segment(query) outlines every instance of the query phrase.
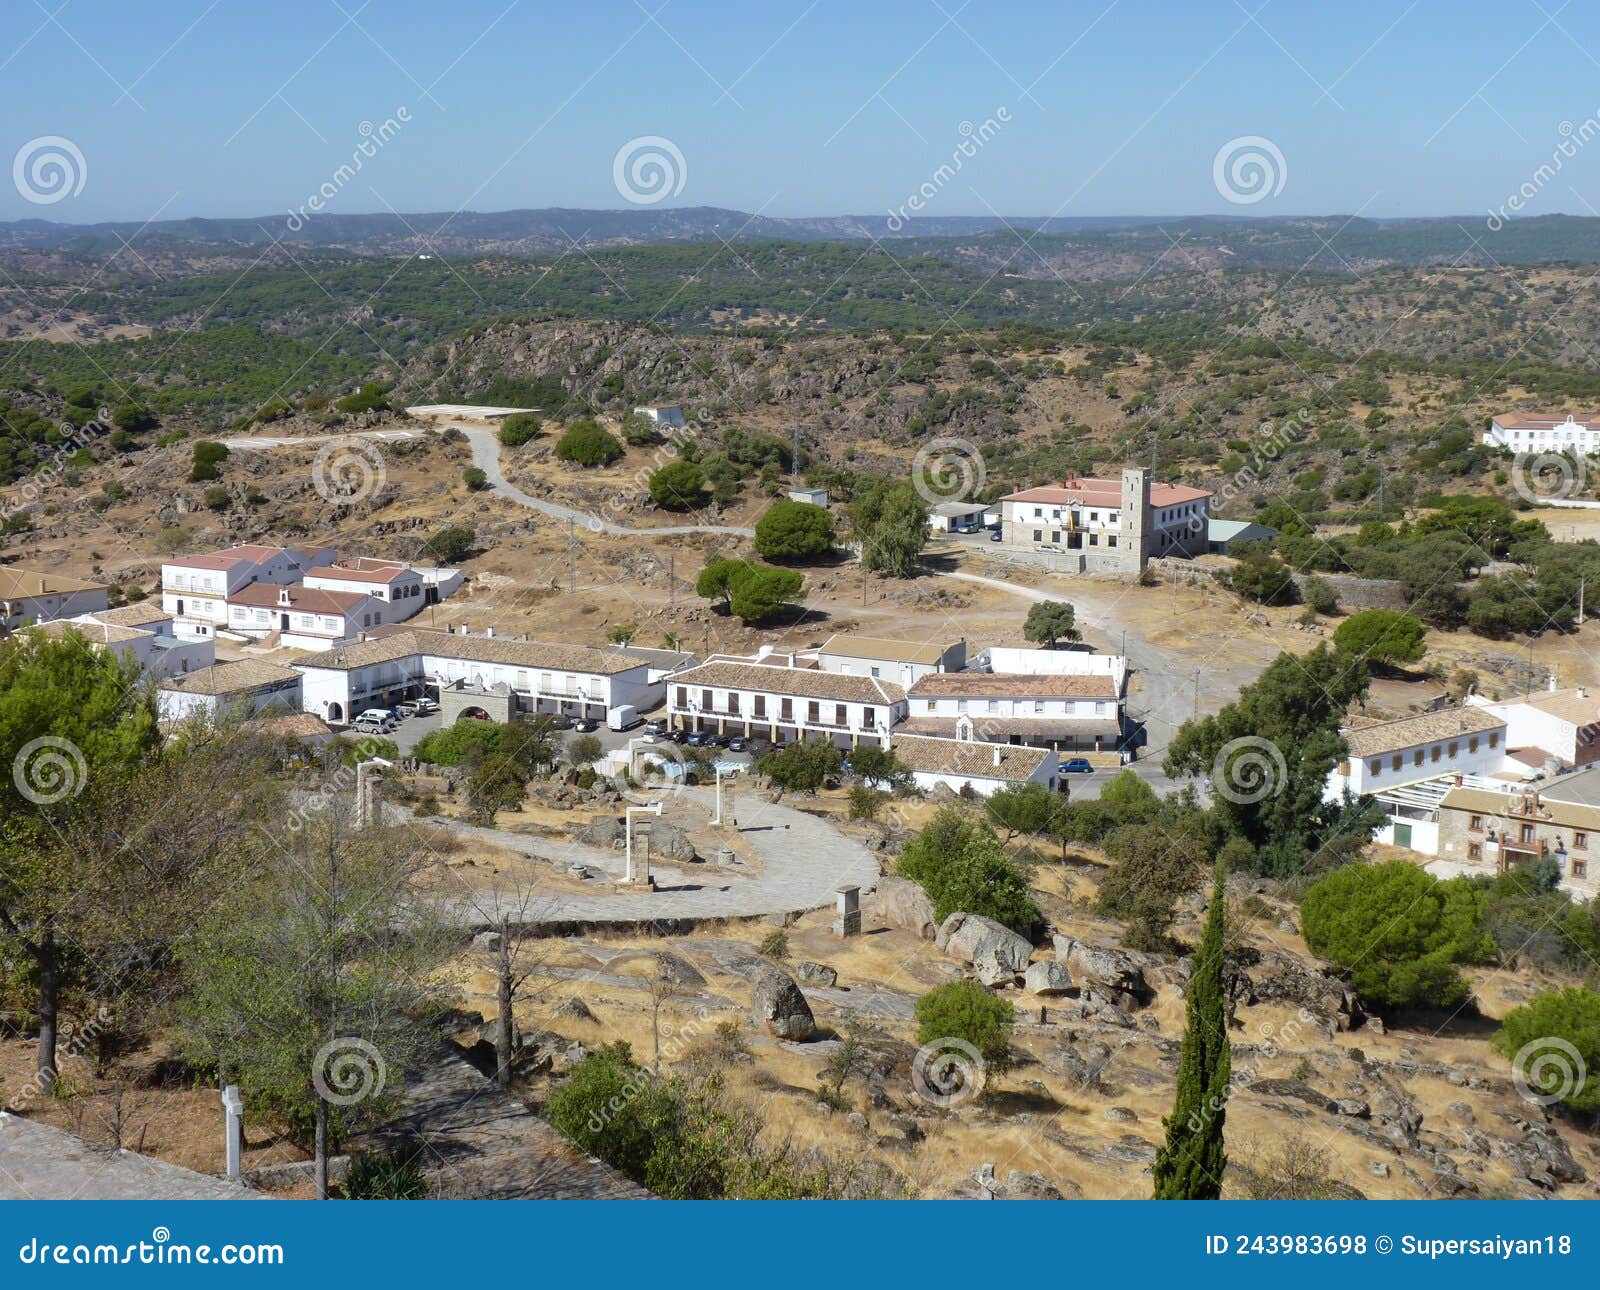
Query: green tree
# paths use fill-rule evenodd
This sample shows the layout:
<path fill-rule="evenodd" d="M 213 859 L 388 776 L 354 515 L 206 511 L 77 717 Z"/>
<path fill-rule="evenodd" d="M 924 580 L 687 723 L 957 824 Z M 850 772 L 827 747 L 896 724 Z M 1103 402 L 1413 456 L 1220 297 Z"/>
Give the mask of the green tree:
<path fill-rule="evenodd" d="M 113 799 L 118 787 L 154 759 L 160 743 L 152 690 L 138 685 L 139 664 L 93 646 L 74 630 L 55 637 L 27 630 L 0 642 L 0 763 L 8 772 L 0 776 L 0 942 L 10 942 L 30 965 L 38 993 L 39 1040 L 36 1059 L 39 1083 L 46 1092 L 54 1085 L 60 996 L 78 950 L 73 947 L 99 885 L 111 881 L 114 873 L 85 872 L 85 855 L 64 842 L 78 814 L 94 799 Z"/>
<path fill-rule="evenodd" d="M 1186 1030 L 1182 1045 L 1173 1112 L 1165 1121 L 1166 1137 L 1153 1165 L 1154 1199 L 1219 1199 L 1227 1160 L 1224 1142 L 1224 1128 L 1231 1075 L 1231 1046 L 1227 1031 L 1226 1005 L 1223 986 L 1225 870 L 1220 862 L 1215 869 L 1211 904 L 1186 995 Z"/>
<path fill-rule="evenodd" d="M 918 999 L 914 1007 L 918 1045 L 935 1044 L 944 1039 L 959 1039 L 973 1046 L 987 1063 L 998 1066 L 1005 1064 L 1015 1019 L 1015 1010 L 1009 1001 L 996 996 L 976 981 L 955 981 L 936 987 Z"/>
<path fill-rule="evenodd" d="M 1097 898 L 1100 912 L 1125 920 L 1128 925 L 1125 940 L 1133 949 L 1152 950 L 1167 949 L 1166 936 L 1172 922 L 1177 901 L 1199 889 L 1212 848 L 1203 830 L 1172 828 L 1168 822 L 1126 824 L 1109 833 L 1102 846 L 1113 862 L 1101 885 Z"/>
<path fill-rule="evenodd" d="M 1356 613 L 1344 620 L 1334 632 L 1333 641 L 1336 648 L 1345 653 L 1365 660 L 1371 667 L 1386 667 L 1419 661 L 1425 654 L 1425 628 L 1422 622 L 1408 614 L 1386 609 L 1371 609 Z"/>
<path fill-rule="evenodd" d="M 567 757 L 574 766 L 587 766 L 599 761 L 604 754 L 604 750 L 601 740 L 595 734 L 580 734 L 572 739 L 568 745 Z"/>
<path fill-rule="evenodd" d="M 1293 605 L 1299 598 L 1299 591 L 1290 568 L 1276 556 L 1267 542 L 1247 542 L 1238 544 L 1234 549 L 1236 563 L 1232 569 L 1218 576 L 1234 591 L 1250 600 L 1269 605 Z"/>
<path fill-rule="evenodd" d="M 218 479 L 220 474 L 219 465 L 230 456 L 227 446 L 213 441 L 199 440 L 193 446 L 192 465 L 189 477 L 190 482 L 203 482 Z"/>
<path fill-rule="evenodd" d="M 650 476 L 648 486 L 651 497 L 657 506 L 667 510 L 682 511 L 697 509 L 707 502 L 705 471 L 696 463 L 686 460 L 678 460 L 665 465 Z"/>
<path fill-rule="evenodd" d="M 517 413 L 506 418 L 501 422 L 497 432 L 499 441 L 504 447 L 518 447 L 524 445 L 542 433 L 543 422 L 540 417 L 532 413 Z"/>
<path fill-rule="evenodd" d="M 1218 714 L 1183 722 L 1163 763 L 1167 774 L 1205 776 L 1212 780 L 1214 809 L 1228 833 L 1241 835 L 1251 844 L 1262 872 L 1278 877 L 1303 872 L 1308 865 L 1326 869 L 1342 862 L 1366 843 L 1379 816 L 1373 802 L 1323 802 L 1328 775 L 1348 753 L 1339 728 L 1348 706 L 1368 691 L 1366 663 L 1320 644 L 1305 656 L 1282 654 Z"/>
<path fill-rule="evenodd" d="M 967 912 L 989 917 L 1025 934 L 1040 919 L 1039 911 L 1029 891 L 1027 870 L 1008 855 L 994 833 L 954 804 L 942 808 L 928 825 L 908 841 L 894 865 L 896 873 L 921 885 L 934 905 L 935 918 L 942 922 L 951 912 Z"/>
<path fill-rule="evenodd" d="M 1380 864 L 1354 864 L 1326 875 L 1307 891 L 1301 907 L 1302 930 L 1312 951 L 1348 973 L 1361 999 L 1378 1008 L 1424 1005 L 1455 1007 L 1465 1002 L 1471 992 L 1457 965 L 1484 961 L 1494 952 L 1493 940 L 1483 928 L 1486 895 L 1465 878 L 1441 881 L 1409 861 L 1393 861 Z"/>
<path fill-rule="evenodd" d="M 417 893 L 416 878 L 433 859 L 427 847 L 414 847 L 403 830 L 352 829 L 351 801 L 341 796 L 282 839 L 248 880 L 239 882 L 199 924 L 184 951 L 185 1019 L 192 1035 L 241 1086 L 247 1104 L 259 1114 L 280 1117 L 312 1138 L 317 1198 L 328 1196 L 327 1161 L 346 1132 L 392 1115 L 406 1076 L 437 1043 L 425 1026 L 412 1019 L 442 1000 L 432 974 L 444 948 L 428 902 Z"/>
<path fill-rule="evenodd" d="M 829 739 L 804 739 L 794 741 L 764 754 L 756 762 L 755 769 L 770 782 L 782 790 L 814 793 L 842 774 L 843 754 Z"/>
<path fill-rule="evenodd" d="M 921 555 L 930 537 L 927 506 L 911 484 L 904 483 L 886 488 L 869 490 L 852 504 L 852 530 L 860 543 L 863 568 L 898 578 L 910 578 L 917 572 Z"/>
<path fill-rule="evenodd" d="M 994 824 L 1006 830 L 1006 842 L 1021 834 L 1040 835 L 1049 832 L 1057 812 L 1063 803 L 1060 797 L 1043 784 L 1033 781 L 1009 784 L 990 795 L 984 802 L 985 813 Z"/>
<path fill-rule="evenodd" d="M 1052 649 L 1059 640 L 1074 642 L 1081 640 L 1081 633 L 1075 628 L 1075 609 L 1069 602 L 1046 601 L 1032 604 L 1025 620 L 1023 635 L 1026 640 L 1042 644 Z"/>
<path fill-rule="evenodd" d="M 483 491 L 489 487 L 489 480 L 485 471 L 475 466 L 465 468 L 463 475 L 463 481 L 469 490 L 474 492 Z"/>
<path fill-rule="evenodd" d="M 622 445 L 596 422 L 587 418 L 571 423 L 557 441 L 556 453 L 559 458 L 587 467 L 607 466 L 620 459 L 625 454 Z"/>
<path fill-rule="evenodd" d="M 862 744 L 851 751 L 849 759 L 851 773 L 869 787 L 902 790 L 909 788 L 914 780 L 911 773 L 899 760 L 892 749 L 887 749 L 875 744 Z"/>
<path fill-rule="evenodd" d="M 337 400 L 334 406 L 339 412 L 349 414 L 356 414 L 377 411 L 386 411 L 390 408 L 386 398 L 386 387 L 380 382 L 369 382 L 364 384 L 356 391 Z"/>
<path fill-rule="evenodd" d="M 834 530 L 831 516 L 825 508 L 808 503 L 782 499 L 774 502 L 758 521 L 755 528 L 755 548 L 758 554 L 770 560 L 793 561 L 814 560 L 829 554 L 833 548 Z"/>
<path fill-rule="evenodd" d="M 801 592 L 805 580 L 798 571 L 734 559 L 714 559 L 702 569 L 696 583 L 696 594 L 708 599 L 722 599 L 725 610 L 749 625 L 765 621 Z"/>
<path fill-rule="evenodd" d="M 1511 1060 L 1518 1076 L 1536 1093 L 1557 1100 L 1573 1111 L 1600 1117 L 1600 994 L 1591 989 L 1566 988 L 1542 993 L 1508 1013 L 1493 1040 L 1494 1048 Z"/>
<path fill-rule="evenodd" d="M 463 526 L 449 526 L 434 533 L 424 545 L 422 554 L 445 565 L 454 565 L 472 555 L 475 545 L 475 533 L 472 528 Z"/>

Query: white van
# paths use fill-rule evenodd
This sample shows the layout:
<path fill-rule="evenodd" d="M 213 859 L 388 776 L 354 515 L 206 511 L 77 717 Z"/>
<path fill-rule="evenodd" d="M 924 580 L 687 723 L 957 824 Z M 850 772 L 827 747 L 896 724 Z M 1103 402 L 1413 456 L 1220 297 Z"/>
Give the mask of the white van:
<path fill-rule="evenodd" d="M 390 733 L 396 728 L 398 720 L 390 709 L 375 708 L 363 711 L 353 722 L 353 728 L 364 733 Z"/>
<path fill-rule="evenodd" d="M 631 729 L 641 724 L 642 719 L 633 705 L 620 705 L 609 710 L 607 717 L 607 727 L 614 731 L 623 731 Z"/>

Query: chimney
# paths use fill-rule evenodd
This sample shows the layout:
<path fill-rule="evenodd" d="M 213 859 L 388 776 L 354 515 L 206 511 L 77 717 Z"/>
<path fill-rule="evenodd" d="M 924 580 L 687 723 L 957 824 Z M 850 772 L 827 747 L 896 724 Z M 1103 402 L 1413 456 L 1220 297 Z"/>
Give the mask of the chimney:
<path fill-rule="evenodd" d="M 485 636 L 488 638 L 494 638 L 495 630 L 493 626 L 488 626 L 485 630 Z"/>
<path fill-rule="evenodd" d="M 1577 696 L 1580 700 L 1586 700 L 1588 697 L 1588 692 L 1587 687 L 1578 687 L 1576 692 Z"/>
<path fill-rule="evenodd" d="M 1554 692 L 1558 689 L 1557 680 L 1553 673 L 1548 677 L 1547 684 L 1547 691 Z"/>
<path fill-rule="evenodd" d="M 993 747 L 993 766 L 998 769 L 1001 765 L 1002 757 L 1002 748 L 997 742 Z"/>
<path fill-rule="evenodd" d="M 791 649 L 786 655 L 787 666 L 793 669 L 796 665 L 796 653 Z"/>

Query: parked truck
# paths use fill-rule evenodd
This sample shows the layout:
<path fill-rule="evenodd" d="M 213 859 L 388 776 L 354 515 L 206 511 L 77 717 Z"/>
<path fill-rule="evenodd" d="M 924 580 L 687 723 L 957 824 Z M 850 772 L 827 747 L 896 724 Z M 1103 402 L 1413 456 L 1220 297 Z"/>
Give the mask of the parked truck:
<path fill-rule="evenodd" d="M 607 727 L 614 731 L 624 731 L 634 728 L 643 722 L 635 706 L 629 705 L 620 705 L 608 710 Z"/>

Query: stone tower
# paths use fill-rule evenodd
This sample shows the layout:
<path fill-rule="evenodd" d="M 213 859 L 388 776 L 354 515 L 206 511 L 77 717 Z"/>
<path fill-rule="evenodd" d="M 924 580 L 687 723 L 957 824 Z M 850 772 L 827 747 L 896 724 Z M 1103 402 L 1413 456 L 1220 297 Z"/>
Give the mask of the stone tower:
<path fill-rule="evenodd" d="M 1150 481 L 1148 471 L 1140 466 L 1122 470 L 1122 492 L 1119 548 L 1122 552 L 1121 566 L 1126 571 L 1140 573 L 1153 552 L 1154 539 L 1150 495 Z"/>

